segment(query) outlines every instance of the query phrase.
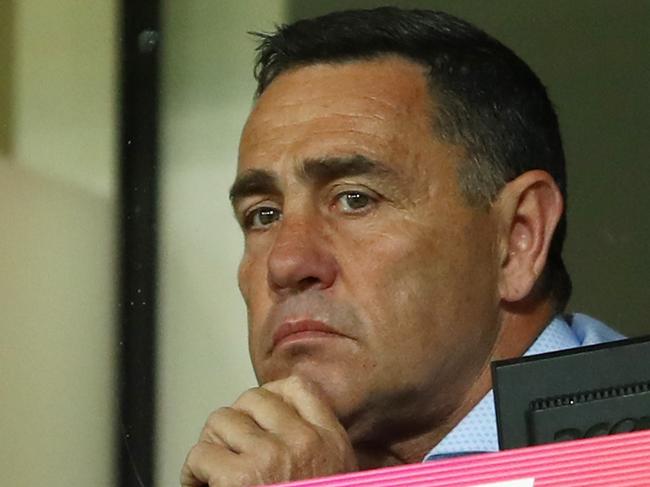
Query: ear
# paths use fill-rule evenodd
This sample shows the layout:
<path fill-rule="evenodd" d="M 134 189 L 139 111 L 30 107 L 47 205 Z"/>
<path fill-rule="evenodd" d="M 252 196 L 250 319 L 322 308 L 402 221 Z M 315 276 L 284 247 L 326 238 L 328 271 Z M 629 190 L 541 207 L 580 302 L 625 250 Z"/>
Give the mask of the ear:
<path fill-rule="evenodd" d="M 502 300 L 513 303 L 524 299 L 532 293 L 545 267 L 551 240 L 564 208 L 563 198 L 557 185 L 549 173 L 539 170 L 532 170 L 524 173 L 503 187 L 495 204 L 500 222 L 499 239 L 500 265 L 499 293 Z"/>

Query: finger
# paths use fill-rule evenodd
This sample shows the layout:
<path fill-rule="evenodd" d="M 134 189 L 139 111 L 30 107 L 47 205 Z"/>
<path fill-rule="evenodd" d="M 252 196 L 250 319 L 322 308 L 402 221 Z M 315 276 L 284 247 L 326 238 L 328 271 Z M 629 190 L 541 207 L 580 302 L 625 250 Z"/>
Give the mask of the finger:
<path fill-rule="evenodd" d="M 319 470 L 319 475 L 358 470 L 358 464 L 348 434 L 336 416 L 334 412 L 325 401 L 320 390 L 312 384 L 297 376 L 292 376 L 282 380 L 265 384 L 263 388 L 275 393 L 291 406 L 303 420 L 303 424 L 310 424 L 309 430 L 295 441 L 285 440 L 289 444 L 296 446 L 298 451 L 309 452 L 314 452 L 314 446 L 318 449 L 317 455 L 323 455 L 324 450 L 330 453 L 322 458 L 326 460 L 327 468 L 322 471 L 323 464 Z M 315 441 L 314 435 L 318 436 L 323 441 Z"/>
<path fill-rule="evenodd" d="M 306 425 L 305 421 L 292 406 L 279 395 L 263 388 L 253 388 L 242 394 L 233 405 L 232 408 L 246 414 L 254 420 L 263 431 L 275 434 L 280 434 Z"/>
<path fill-rule="evenodd" d="M 223 407 L 213 412 L 207 420 L 200 437 L 200 441 L 218 444 L 226 446 L 236 453 L 241 453 L 245 451 L 249 451 L 253 448 L 259 448 L 263 442 L 267 441 L 266 437 L 267 433 L 246 413 L 242 411 L 228 407 Z"/>
<path fill-rule="evenodd" d="M 212 428 L 213 416 L 220 410 L 216 410 L 211 413 L 205 423 L 202 429 L 198 439 L 199 442 L 203 441 L 209 443 L 213 443 L 222 446 L 227 447 L 226 443 L 222 440 L 218 434 L 214 432 Z"/>
<path fill-rule="evenodd" d="M 233 485 L 237 485 L 225 479 L 239 479 L 241 484 L 245 484 L 253 480 L 245 474 L 246 470 L 238 455 L 220 445 L 204 442 L 199 442 L 189 452 L 181 471 L 180 481 L 182 487 L 203 487 L 207 485 L 211 487 Z"/>
<path fill-rule="evenodd" d="M 310 423 L 326 430 L 341 432 L 343 428 L 333 411 L 325 402 L 319 390 L 312 384 L 303 379 L 298 376 L 291 376 L 285 379 L 265 384 L 263 388 L 280 396 L 286 402 L 292 406 L 300 416 Z"/>

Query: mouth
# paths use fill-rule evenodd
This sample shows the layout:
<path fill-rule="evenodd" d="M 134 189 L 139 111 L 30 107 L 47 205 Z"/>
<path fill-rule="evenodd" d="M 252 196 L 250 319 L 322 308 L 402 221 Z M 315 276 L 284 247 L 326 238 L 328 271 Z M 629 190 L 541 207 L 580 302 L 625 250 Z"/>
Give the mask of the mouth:
<path fill-rule="evenodd" d="M 276 331 L 273 335 L 273 349 L 286 344 L 301 341 L 305 341 L 332 338 L 340 338 L 345 336 L 336 330 L 317 320 L 303 319 L 304 320 L 288 321 L 283 323 Z"/>

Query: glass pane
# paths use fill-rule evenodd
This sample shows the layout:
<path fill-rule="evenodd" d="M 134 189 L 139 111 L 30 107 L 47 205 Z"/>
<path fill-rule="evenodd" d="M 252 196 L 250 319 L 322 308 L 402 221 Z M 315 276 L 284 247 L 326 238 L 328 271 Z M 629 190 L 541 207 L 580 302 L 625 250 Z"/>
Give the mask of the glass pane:
<path fill-rule="evenodd" d="M 276 23 L 283 21 L 283 2 L 260 0 L 232 0 L 215 2 L 206 0 L 190 2 L 164 1 L 163 93 L 161 111 L 163 169 L 161 191 L 160 303 L 158 456 L 158 485 L 175 485 L 184 459 L 210 412 L 220 406 L 231 403 L 241 392 L 255 383 L 247 353 L 245 311 L 236 283 L 236 270 L 242 250 L 242 240 L 227 197 L 228 189 L 234 178 L 239 134 L 251 106 L 254 87 L 252 72 L 255 44 L 246 31 L 270 29 Z"/>
<path fill-rule="evenodd" d="M 650 295 L 644 281 L 650 269 L 645 242 L 650 231 L 644 212 L 648 203 L 645 154 L 650 140 L 642 130 L 650 110 L 645 92 L 649 81 L 645 60 L 648 41 L 648 2 L 622 2 L 612 18 L 610 2 L 525 2 L 489 3 L 479 0 L 379 2 L 369 1 L 238 0 L 178 2 L 164 2 L 163 80 L 161 106 L 162 175 L 160 233 L 159 388 L 157 474 L 158 485 L 174 485 L 185 456 L 210 411 L 232 402 L 242 390 L 255 384 L 247 353 L 245 310 L 236 286 L 237 267 L 243 243 L 225 194 L 234 178 L 239 134 L 252 103 L 254 43 L 245 32 L 271 29 L 274 24 L 345 7 L 367 7 L 386 3 L 444 9 L 478 24 L 504 41 L 529 62 L 547 84 L 559 110 L 567 147 L 571 185 L 570 235 L 566 251 L 576 287 L 572 308 L 588 311 L 635 335 L 646 331 L 643 311 Z"/>

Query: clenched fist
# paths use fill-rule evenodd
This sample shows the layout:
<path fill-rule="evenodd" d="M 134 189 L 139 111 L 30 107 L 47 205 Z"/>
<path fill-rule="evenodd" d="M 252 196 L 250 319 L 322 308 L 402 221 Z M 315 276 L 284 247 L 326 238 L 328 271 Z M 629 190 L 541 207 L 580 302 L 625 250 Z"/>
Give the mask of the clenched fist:
<path fill-rule="evenodd" d="M 331 410 L 318 396 L 317 391 L 307 382 L 297 377 L 290 377 L 246 391 L 232 406 L 219 409 L 211 414 L 202 431 L 198 442 L 190 451 L 181 472 L 181 486 L 186 487 L 208 486 L 213 487 L 248 486 L 310 478 L 357 470 L 357 462 L 349 439 L 345 430 Z"/>

